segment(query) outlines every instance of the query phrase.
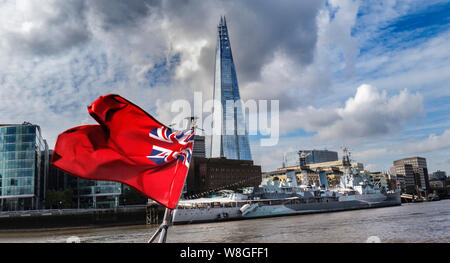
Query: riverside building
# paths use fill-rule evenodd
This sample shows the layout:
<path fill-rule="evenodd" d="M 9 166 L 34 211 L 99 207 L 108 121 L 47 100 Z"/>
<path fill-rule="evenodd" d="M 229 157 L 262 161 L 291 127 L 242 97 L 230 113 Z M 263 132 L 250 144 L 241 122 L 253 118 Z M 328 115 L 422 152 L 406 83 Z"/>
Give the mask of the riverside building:
<path fill-rule="evenodd" d="M 328 162 L 338 161 L 338 153 L 334 151 L 324 150 L 318 150 L 314 149 L 312 150 L 300 150 L 305 156 L 306 164 L 312 164 Z M 300 164 L 299 161 L 299 151 L 295 151 L 293 152 L 288 152 L 283 155 L 283 167 L 288 167 L 297 166 Z"/>
<path fill-rule="evenodd" d="M 72 207 L 64 207 L 67 208 L 115 208 L 119 206 L 119 201 L 124 187 L 128 187 L 121 184 L 121 183 L 109 181 L 87 180 L 73 176 L 55 167 L 50 164 L 47 189 L 55 191 L 65 191 L 72 188 L 73 199 L 73 203 Z M 51 158 L 52 149 L 49 155 Z"/>
<path fill-rule="evenodd" d="M 397 160 L 396 159 L 393 163 L 394 171 L 398 166 L 411 165 L 414 174 L 413 179 L 414 185 L 418 190 L 422 190 L 426 192 L 429 190 L 429 178 L 426 160 L 426 158 L 420 157 L 408 157 L 410 158 L 405 158 Z M 405 181 L 406 185 L 408 185 L 407 179 L 405 176 Z"/>
<path fill-rule="evenodd" d="M 256 165 L 250 160 L 234 160 L 222 158 L 202 158 L 198 157 L 192 159 L 189 169 L 188 175 L 186 179 L 186 187 L 185 196 L 190 196 L 212 192 L 224 189 L 237 189 L 241 187 L 258 187 L 262 180 L 261 171 L 261 166 Z"/>
<path fill-rule="evenodd" d="M 42 136 L 40 126 L 25 122 L 22 124 L 0 124 L 0 211 L 14 211 L 21 210 L 40 209 L 45 200 L 46 188 L 48 177 L 48 146 L 46 141 Z"/>

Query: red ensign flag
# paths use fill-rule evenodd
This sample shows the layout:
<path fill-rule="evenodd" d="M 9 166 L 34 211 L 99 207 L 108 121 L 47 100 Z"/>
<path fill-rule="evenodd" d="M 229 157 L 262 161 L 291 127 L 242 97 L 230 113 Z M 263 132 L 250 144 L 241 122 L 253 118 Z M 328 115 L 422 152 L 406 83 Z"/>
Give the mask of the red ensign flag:
<path fill-rule="evenodd" d="M 106 95 L 99 98 L 88 107 L 89 114 L 100 124 L 75 127 L 64 132 L 58 136 L 52 158 L 52 164 L 67 173 L 86 179 L 112 181 L 123 183 L 135 188 L 143 194 L 170 209 L 174 209 L 178 202 L 188 170 L 192 152 L 194 137 L 194 130 L 173 131 L 159 122 L 143 110 L 129 101 L 117 95 Z"/>

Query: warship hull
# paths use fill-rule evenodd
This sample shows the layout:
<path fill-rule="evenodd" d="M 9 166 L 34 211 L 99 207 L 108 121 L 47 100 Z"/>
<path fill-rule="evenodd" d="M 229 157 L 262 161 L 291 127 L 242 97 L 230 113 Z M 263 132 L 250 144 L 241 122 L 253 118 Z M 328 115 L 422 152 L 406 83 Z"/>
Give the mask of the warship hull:
<path fill-rule="evenodd" d="M 334 201 L 325 201 L 314 203 L 296 203 L 291 201 L 280 204 L 263 204 L 256 207 L 251 211 L 242 215 L 245 218 L 253 218 L 266 217 L 290 215 L 306 214 L 317 213 L 332 212 L 350 210 L 364 209 L 384 207 L 401 205 L 400 194 L 389 194 L 384 200 L 367 200 L 361 199 Z"/>
<path fill-rule="evenodd" d="M 296 198 L 249 200 L 224 203 L 218 203 L 192 208 L 178 208 L 174 210 L 173 219 L 173 224 L 183 224 L 224 221 L 281 216 L 331 212 L 361 209 L 377 208 L 384 207 L 401 205 L 400 193 L 396 192 L 380 196 L 379 195 L 371 196 L 346 196 L 337 200 L 332 200 L 324 198 L 315 200 L 314 202 L 305 202 L 305 200 Z M 242 209 L 245 205 L 247 209 Z"/>

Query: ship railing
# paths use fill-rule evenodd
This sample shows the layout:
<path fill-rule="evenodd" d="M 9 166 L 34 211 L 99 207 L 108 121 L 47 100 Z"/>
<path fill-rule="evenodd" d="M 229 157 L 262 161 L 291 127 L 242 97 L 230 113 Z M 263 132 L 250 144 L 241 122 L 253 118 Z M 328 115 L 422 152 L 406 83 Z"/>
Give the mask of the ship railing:
<path fill-rule="evenodd" d="M 209 202 L 190 204 L 179 204 L 176 209 L 188 209 L 209 208 L 232 207 L 241 207 L 246 204 L 253 204 L 257 203 L 261 205 L 269 205 L 290 204 L 309 203 L 313 202 L 317 202 L 318 200 L 323 201 L 324 198 L 318 197 L 313 197 L 308 199 L 297 197 L 291 197 L 293 198 L 281 199 L 267 199 L 245 200 L 240 200 L 229 202 Z M 333 199 L 333 197 L 326 197 L 326 199 Z M 334 197 L 335 201 L 339 197 Z"/>
<path fill-rule="evenodd" d="M 240 201 L 222 202 L 209 202 L 193 203 L 189 203 L 179 204 L 176 209 L 189 209 L 208 208 L 212 208 L 231 207 L 240 207 L 245 204 L 250 203 L 253 201 L 251 200 L 238 200 Z"/>

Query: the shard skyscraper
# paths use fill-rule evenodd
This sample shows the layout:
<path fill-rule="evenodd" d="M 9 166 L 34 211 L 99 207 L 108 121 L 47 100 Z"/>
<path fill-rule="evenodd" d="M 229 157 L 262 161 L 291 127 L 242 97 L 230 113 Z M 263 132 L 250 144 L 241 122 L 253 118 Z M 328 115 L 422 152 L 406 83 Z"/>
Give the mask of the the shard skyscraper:
<path fill-rule="evenodd" d="M 211 158 L 224 157 L 228 159 L 247 160 L 252 160 L 249 144 L 248 136 L 242 109 L 242 104 L 240 98 L 239 89 L 235 67 L 233 60 L 229 36 L 225 18 L 221 18 L 220 23 L 218 26 L 215 68 L 214 100 L 221 103 L 221 109 L 217 109 L 216 104 L 213 113 L 213 126 L 216 130 L 213 134 L 211 140 Z"/>

